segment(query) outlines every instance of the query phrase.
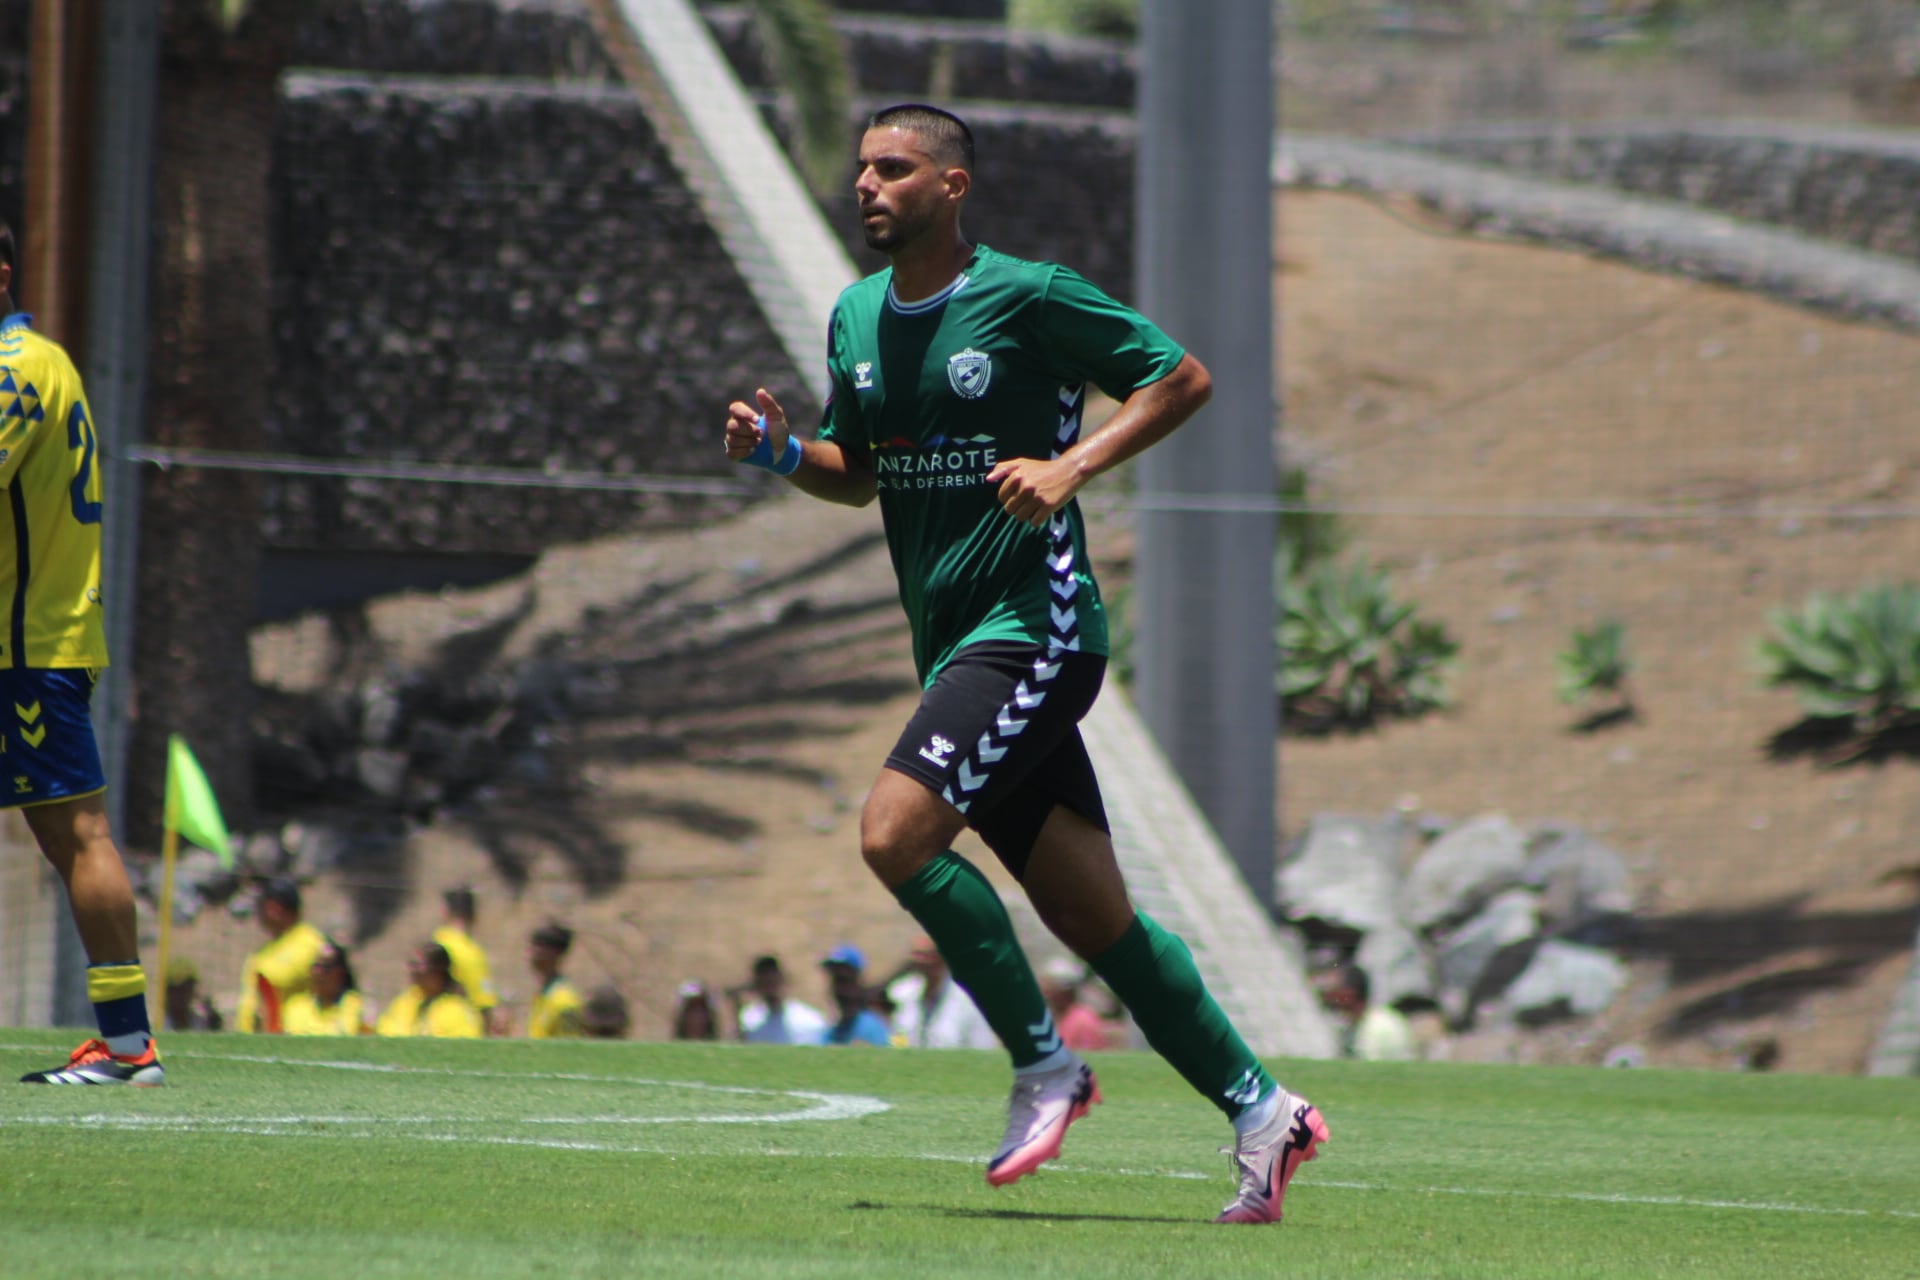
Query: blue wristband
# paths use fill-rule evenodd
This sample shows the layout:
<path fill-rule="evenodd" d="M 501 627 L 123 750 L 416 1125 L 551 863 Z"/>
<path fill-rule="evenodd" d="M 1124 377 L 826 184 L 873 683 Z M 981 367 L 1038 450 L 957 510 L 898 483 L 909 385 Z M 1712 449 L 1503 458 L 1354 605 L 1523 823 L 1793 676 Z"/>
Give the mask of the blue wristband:
<path fill-rule="evenodd" d="M 755 422 L 760 437 L 757 445 L 742 461 L 747 464 L 763 468 L 781 476 L 790 476 L 797 470 L 805 455 L 797 437 L 790 432 L 784 452 L 776 459 L 773 454 L 768 436 L 766 419 L 763 415 Z"/>

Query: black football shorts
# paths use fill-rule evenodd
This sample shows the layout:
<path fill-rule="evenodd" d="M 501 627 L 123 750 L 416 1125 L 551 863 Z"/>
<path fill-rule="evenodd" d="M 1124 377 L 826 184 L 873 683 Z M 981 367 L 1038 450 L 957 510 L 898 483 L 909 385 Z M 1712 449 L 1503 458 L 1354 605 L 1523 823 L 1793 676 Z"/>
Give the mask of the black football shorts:
<path fill-rule="evenodd" d="M 1070 651 L 1051 653 L 1045 644 L 994 641 L 967 647 L 938 673 L 888 757 L 886 766 L 917 779 L 955 807 L 1016 878 L 1022 877 L 1034 843 L 1055 805 L 1063 805 L 1103 830 L 1108 827 L 1098 783 L 1078 727 L 1098 694 L 1107 661 L 1104 656 Z"/>

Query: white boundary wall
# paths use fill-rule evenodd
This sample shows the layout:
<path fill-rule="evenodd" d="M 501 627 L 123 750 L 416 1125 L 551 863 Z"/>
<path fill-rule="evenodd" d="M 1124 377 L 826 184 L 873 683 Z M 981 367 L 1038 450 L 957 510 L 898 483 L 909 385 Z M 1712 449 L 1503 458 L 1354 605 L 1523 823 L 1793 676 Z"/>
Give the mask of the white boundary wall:
<path fill-rule="evenodd" d="M 56 935 L 55 926 L 65 908 L 64 898 L 52 869 L 41 855 L 18 810 L 0 811 L 0 1026 L 39 1027 L 52 1025 Z"/>

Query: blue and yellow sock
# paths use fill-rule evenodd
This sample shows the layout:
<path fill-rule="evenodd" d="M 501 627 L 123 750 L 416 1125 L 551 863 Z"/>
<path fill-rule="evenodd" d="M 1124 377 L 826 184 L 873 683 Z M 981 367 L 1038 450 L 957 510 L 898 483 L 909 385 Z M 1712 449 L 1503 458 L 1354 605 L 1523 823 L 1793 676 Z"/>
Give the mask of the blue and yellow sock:
<path fill-rule="evenodd" d="M 145 1053 L 153 1038 L 147 1005 L 147 984 L 145 972 L 137 960 L 90 965 L 87 974 L 88 995 L 93 1007 L 101 1037 L 115 1056 L 135 1059 Z"/>

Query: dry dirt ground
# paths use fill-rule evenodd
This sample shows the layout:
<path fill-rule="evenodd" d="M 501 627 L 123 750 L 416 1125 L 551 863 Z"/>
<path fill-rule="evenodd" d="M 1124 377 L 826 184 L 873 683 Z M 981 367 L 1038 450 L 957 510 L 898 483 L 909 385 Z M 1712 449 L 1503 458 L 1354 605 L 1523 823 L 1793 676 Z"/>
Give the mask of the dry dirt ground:
<path fill-rule="evenodd" d="M 1776 1036 L 1783 1070 L 1857 1072 L 1885 1014 L 1920 922 L 1910 830 L 1920 804 L 1920 764 L 1903 752 L 1839 766 L 1779 735 L 1799 718 L 1789 695 L 1758 687 L 1749 653 L 1769 609 L 1911 570 L 1920 551 L 1920 341 L 1562 252 L 1461 238 L 1403 211 L 1343 195 L 1286 193 L 1277 250 L 1287 455 L 1310 468 L 1315 501 L 1337 505 L 1351 544 L 1394 572 L 1398 588 L 1463 642 L 1451 712 L 1370 732 L 1283 743 L 1280 818 L 1290 837 L 1316 812 L 1478 814 L 1577 821 L 1618 846 L 1634 866 L 1645 924 L 1632 946 L 1635 986 L 1600 1023 L 1515 1044 L 1464 1038 L 1457 1054 L 1587 1062 L 1628 1041 L 1659 1063 L 1728 1067 L 1750 1037 Z M 379 1000 L 398 989 L 404 951 L 432 927 L 439 886 L 471 880 L 501 986 L 525 1009 L 524 937 L 546 917 L 566 919 L 581 933 L 573 968 L 583 983 L 614 979 L 634 1001 L 636 1035 L 664 1035 L 675 986 L 688 976 L 729 983 L 763 950 L 785 956 L 801 997 L 822 1000 L 816 957 L 850 939 L 886 968 L 902 956 L 913 927 L 859 864 L 856 821 L 861 796 L 914 699 L 910 661 L 874 514 L 785 499 L 692 534 L 555 549 L 527 578 L 480 591 L 381 602 L 368 623 L 402 665 L 489 624 L 511 625 L 504 659 L 557 643 L 565 659 L 609 673 L 592 712 L 558 728 L 552 753 L 569 785 L 500 799 L 478 822 L 453 818 L 419 831 L 387 861 L 328 872 L 312 889 L 312 919 L 359 942 L 361 982 Z M 1554 697 L 1553 656 L 1573 629 L 1609 615 L 1627 624 L 1640 718 L 1590 733 Z M 262 675 L 293 688 L 337 677 L 325 627 L 312 622 L 263 630 L 255 640 Z M 252 926 L 214 909 L 175 936 L 227 1005 Z M 1111 485 L 1096 513 L 1096 552 L 1119 578 L 1132 543 Z"/>

